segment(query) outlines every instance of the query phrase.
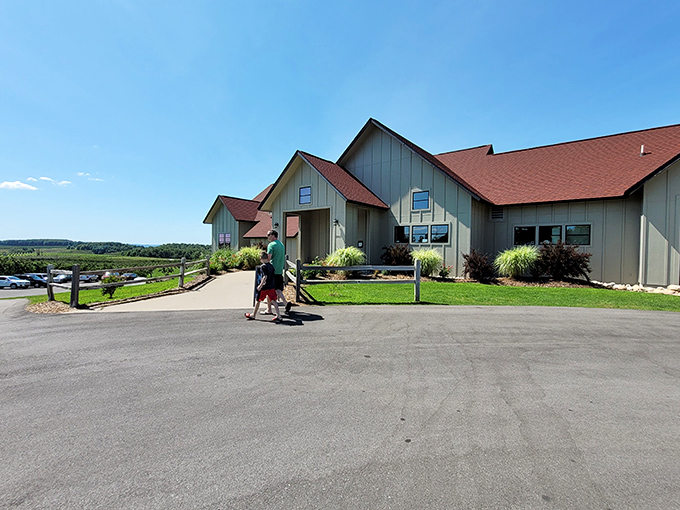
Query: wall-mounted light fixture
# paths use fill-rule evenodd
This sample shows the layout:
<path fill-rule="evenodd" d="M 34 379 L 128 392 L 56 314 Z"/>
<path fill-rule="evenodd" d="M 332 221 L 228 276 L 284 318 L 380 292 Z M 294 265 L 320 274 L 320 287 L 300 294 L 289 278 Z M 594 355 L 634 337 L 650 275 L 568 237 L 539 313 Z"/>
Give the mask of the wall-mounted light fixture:
<path fill-rule="evenodd" d="M 275 222 L 273 226 L 275 227 L 273 228 L 277 228 L 279 227 L 279 223 L 277 222 Z"/>
<path fill-rule="evenodd" d="M 333 220 L 333 223 L 336 227 L 339 223 L 339 220 L 337 218 Z"/>

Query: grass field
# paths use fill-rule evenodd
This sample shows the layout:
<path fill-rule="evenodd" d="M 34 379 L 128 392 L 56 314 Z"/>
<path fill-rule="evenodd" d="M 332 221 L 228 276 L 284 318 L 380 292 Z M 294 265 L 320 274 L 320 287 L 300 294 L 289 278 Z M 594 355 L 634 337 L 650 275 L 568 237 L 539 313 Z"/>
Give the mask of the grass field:
<path fill-rule="evenodd" d="M 115 301 L 132 297 L 142 296 L 159 292 L 170 289 L 177 288 L 178 284 L 177 277 L 170 280 L 139 285 L 129 285 L 118 288 L 115 292 L 113 299 L 105 298 L 102 294 L 100 289 L 90 290 L 84 290 L 79 293 L 79 303 L 82 305 L 106 301 Z M 70 291 L 55 293 L 55 300 L 70 303 Z M 46 295 L 32 296 L 27 298 L 31 304 L 47 302 L 47 295 Z M 185 282 L 191 281 L 194 277 L 186 277 Z"/>
<path fill-rule="evenodd" d="M 421 304 L 484 306 L 545 306 L 658 310 L 680 312 L 680 297 L 666 295 L 617 291 L 606 289 L 586 288 L 538 287 L 517 287 L 488 285 L 472 283 L 421 282 Z M 320 304 L 414 304 L 414 286 L 410 284 L 321 284 L 305 287 L 305 292 Z"/>

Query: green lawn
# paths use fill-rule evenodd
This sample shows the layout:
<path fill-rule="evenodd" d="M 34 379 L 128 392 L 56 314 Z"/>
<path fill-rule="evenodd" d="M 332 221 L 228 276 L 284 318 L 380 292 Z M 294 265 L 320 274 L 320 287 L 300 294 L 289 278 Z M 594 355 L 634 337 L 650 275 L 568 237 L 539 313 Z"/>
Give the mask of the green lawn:
<path fill-rule="evenodd" d="M 421 282 L 421 304 L 496 306 L 551 306 L 675 311 L 680 311 L 680 296 L 640 293 L 591 288 L 520 287 L 488 285 L 472 283 Z M 412 304 L 414 297 L 414 284 L 321 284 L 304 287 L 305 291 L 316 301 L 323 304 Z"/>
<path fill-rule="evenodd" d="M 115 291 L 113 299 L 109 299 L 103 296 L 100 289 L 90 290 L 84 290 L 79 293 L 79 302 L 81 305 L 105 301 L 112 301 L 151 294 L 165 290 L 176 288 L 178 284 L 177 277 L 170 280 L 139 285 L 130 285 L 119 288 Z M 70 291 L 55 293 L 55 300 L 70 303 Z M 43 295 L 27 297 L 31 304 L 44 302 L 48 300 L 46 293 Z M 185 278 L 185 282 L 190 282 L 193 276 Z"/>

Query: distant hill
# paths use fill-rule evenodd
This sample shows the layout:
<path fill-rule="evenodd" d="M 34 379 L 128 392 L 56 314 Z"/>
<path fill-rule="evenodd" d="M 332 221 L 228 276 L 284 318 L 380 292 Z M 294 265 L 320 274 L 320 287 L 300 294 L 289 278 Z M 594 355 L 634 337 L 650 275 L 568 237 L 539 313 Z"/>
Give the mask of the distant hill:
<path fill-rule="evenodd" d="M 23 240 L 0 240 L 0 249 L 5 252 L 26 253 L 33 253 L 42 249 L 60 249 L 82 251 L 97 254 L 117 254 L 127 256 L 136 256 L 158 258 L 179 258 L 184 257 L 195 260 L 207 256 L 211 249 L 210 245 L 179 243 L 172 243 L 155 246 L 134 245 L 110 241 L 106 242 L 86 242 L 63 239 L 27 239 Z"/>

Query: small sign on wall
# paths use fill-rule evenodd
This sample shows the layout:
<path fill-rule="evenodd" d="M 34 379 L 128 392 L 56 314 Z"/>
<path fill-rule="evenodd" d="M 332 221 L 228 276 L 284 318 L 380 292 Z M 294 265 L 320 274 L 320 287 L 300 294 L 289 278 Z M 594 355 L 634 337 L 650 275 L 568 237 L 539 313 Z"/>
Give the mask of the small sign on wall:
<path fill-rule="evenodd" d="M 361 239 L 359 242 L 358 240 L 357 247 L 359 248 L 363 248 L 364 244 L 364 243 Z"/>

